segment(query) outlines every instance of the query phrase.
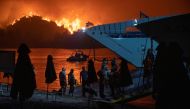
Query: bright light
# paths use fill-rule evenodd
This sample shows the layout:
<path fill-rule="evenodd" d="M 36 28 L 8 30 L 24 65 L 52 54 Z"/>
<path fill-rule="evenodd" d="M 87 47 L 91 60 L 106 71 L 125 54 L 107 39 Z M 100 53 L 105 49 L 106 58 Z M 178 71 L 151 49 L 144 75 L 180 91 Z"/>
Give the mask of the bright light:
<path fill-rule="evenodd" d="M 82 32 L 85 32 L 86 30 L 86 28 L 84 27 L 82 27 Z"/>
<path fill-rule="evenodd" d="M 137 26 L 138 24 L 137 18 L 136 20 L 135 18 L 133 26 Z"/>

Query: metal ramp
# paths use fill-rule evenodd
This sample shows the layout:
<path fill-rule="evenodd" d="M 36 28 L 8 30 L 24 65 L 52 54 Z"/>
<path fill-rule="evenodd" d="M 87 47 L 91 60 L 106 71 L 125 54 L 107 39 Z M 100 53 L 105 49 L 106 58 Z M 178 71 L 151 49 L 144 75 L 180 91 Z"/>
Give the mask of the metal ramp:
<path fill-rule="evenodd" d="M 133 37 L 123 37 L 125 36 L 128 34 L 129 34 L 126 30 L 131 27 L 136 28 L 135 26 L 141 23 L 157 19 L 161 18 L 159 17 L 160 18 L 156 18 L 148 19 L 146 18 L 138 20 L 135 19 L 135 20 L 124 22 L 110 24 L 106 24 L 92 27 L 87 29 L 86 32 L 87 35 L 95 40 L 99 42 L 114 52 L 118 55 L 131 63 L 137 67 L 142 67 L 142 62 L 143 56 L 141 55 L 145 55 L 146 51 L 152 46 L 151 43 L 151 39 L 143 34 L 142 32 L 137 32 L 140 33 L 140 34 L 132 36 Z M 154 51 L 157 46 L 158 45 L 156 41 L 152 41 L 153 43 L 153 49 Z"/>

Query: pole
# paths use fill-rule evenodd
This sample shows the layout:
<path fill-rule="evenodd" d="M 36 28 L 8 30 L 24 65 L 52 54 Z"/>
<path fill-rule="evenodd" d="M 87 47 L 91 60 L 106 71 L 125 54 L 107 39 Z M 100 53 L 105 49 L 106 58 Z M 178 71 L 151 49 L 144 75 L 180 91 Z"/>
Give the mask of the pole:
<path fill-rule="evenodd" d="M 152 37 L 150 37 L 151 43 L 151 52 L 153 52 L 153 41 Z"/>
<path fill-rule="evenodd" d="M 95 48 L 93 48 L 93 50 L 94 60 L 95 62 Z"/>
<path fill-rule="evenodd" d="M 48 100 L 48 88 L 49 84 L 47 82 L 47 92 L 46 97 Z"/>

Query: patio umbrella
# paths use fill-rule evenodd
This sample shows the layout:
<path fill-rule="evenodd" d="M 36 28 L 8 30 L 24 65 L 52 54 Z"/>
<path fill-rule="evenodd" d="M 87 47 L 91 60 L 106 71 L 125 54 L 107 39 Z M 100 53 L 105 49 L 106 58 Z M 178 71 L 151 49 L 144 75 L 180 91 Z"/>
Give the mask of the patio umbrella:
<path fill-rule="evenodd" d="M 97 81 L 97 77 L 95 69 L 93 60 L 91 58 L 88 62 L 88 81 L 90 84 L 93 83 Z"/>
<path fill-rule="evenodd" d="M 29 99 L 33 94 L 33 92 L 36 87 L 36 81 L 35 76 L 34 69 L 29 56 L 30 50 L 27 46 L 26 44 L 21 44 L 17 52 L 19 53 L 16 65 L 15 70 L 13 74 L 13 82 L 12 84 L 10 96 L 14 99 L 20 98 L 19 99 L 21 102 L 27 100 L 25 99 Z"/>
<path fill-rule="evenodd" d="M 151 20 L 151 18 L 145 22 L 139 23 L 135 26 L 139 29 L 146 34 L 159 42 L 175 42 L 179 43 L 181 47 L 182 47 L 184 51 L 184 55 L 188 57 L 190 57 L 190 45 L 189 41 L 190 33 L 190 13 L 186 14 L 179 15 L 164 17 L 160 17 L 160 19 Z M 148 19 L 150 18 L 145 18 Z"/>
<path fill-rule="evenodd" d="M 48 55 L 47 59 L 47 63 L 45 73 L 45 79 L 46 77 L 45 81 L 47 85 L 47 100 L 48 98 L 48 88 L 49 84 L 54 82 L 57 78 L 54 66 L 53 61 L 53 56 L 52 55 Z"/>

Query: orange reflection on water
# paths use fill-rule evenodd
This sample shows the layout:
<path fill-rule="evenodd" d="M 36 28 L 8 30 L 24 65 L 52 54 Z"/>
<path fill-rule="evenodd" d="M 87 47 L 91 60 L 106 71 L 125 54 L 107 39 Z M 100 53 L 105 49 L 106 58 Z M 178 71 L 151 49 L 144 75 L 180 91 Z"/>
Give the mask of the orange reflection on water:
<path fill-rule="evenodd" d="M 79 85 L 80 79 L 80 73 L 82 66 L 85 66 L 87 70 L 87 61 L 83 62 L 76 62 L 70 63 L 72 62 L 67 62 L 66 60 L 71 54 L 75 53 L 75 50 L 63 49 L 44 48 L 34 48 L 36 49 L 31 49 L 30 57 L 35 69 L 33 70 L 35 70 L 37 85 L 37 89 L 39 90 L 43 90 L 45 91 L 47 86 L 45 82 L 45 70 L 47 62 L 47 57 L 50 53 L 53 57 L 53 60 L 57 76 L 57 79 L 53 83 L 49 85 L 49 89 L 50 91 L 55 90 L 59 90 L 60 86 L 59 85 L 59 72 L 61 71 L 62 67 L 66 68 L 66 74 L 68 75 L 69 72 L 72 67 L 74 70 L 74 74 L 77 81 L 77 85 Z M 96 58 L 101 59 L 105 58 L 106 56 L 109 60 L 113 58 L 113 57 L 117 57 L 114 53 L 107 49 L 103 48 L 104 49 L 96 49 Z M 89 49 L 83 49 L 82 51 L 86 54 L 90 56 L 90 58 L 94 58 L 93 53 L 89 51 L 91 50 Z M 96 72 L 100 69 L 101 65 L 101 62 L 97 61 L 95 61 L 95 66 Z M 3 79 L 3 73 L 0 73 L 0 82 L 4 82 L 7 83 L 8 81 L 7 77 Z M 129 66 L 129 70 L 131 71 L 135 69 L 135 67 L 131 65 L 127 65 Z M 110 69 L 111 63 L 109 61 L 108 66 Z M 118 66 L 120 62 L 119 58 L 117 61 Z M 9 83 L 12 83 L 11 77 L 9 80 Z"/>

